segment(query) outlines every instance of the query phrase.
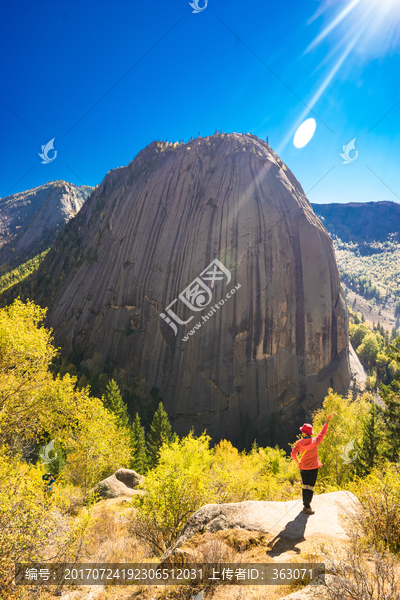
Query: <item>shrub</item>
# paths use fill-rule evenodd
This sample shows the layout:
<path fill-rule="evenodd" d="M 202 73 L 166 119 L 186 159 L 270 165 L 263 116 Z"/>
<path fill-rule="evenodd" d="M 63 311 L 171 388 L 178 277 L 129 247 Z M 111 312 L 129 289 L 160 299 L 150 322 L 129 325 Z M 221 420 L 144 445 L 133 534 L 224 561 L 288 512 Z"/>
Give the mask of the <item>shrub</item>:
<path fill-rule="evenodd" d="M 373 545 L 365 544 L 355 523 L 351 533 L 351 541 L 346 547 L 344 553 L 332 547 L 328 549 L 324 545 L 322 549 L 325 565 L 330 575 L 326 582 L 329 600 L 400 600 L 398 569 L 398 562 L 389 552 L 381 552 Z"/>
<path fill-rule="evenodd" d="M 32 466 L 23 461 L 21 457 L 11 452 L 9 448 L 2 446 L 0 450 L 0 545 L 1 549 L 0 570 L 0 598 L 4 600 L 26 597 L 23 587 L 15 589 L 12 583 L 14 576 L 14 566 L 16 562 L 73 561 L 77 556 L 84 531 L 90 518 L 90 510 L 84 509 L 80 516 L 73 521 L 67 516 L 68 502 L 65 488 L 61 488 L 56 485 L 52 494 L 44 494 L 43 473 L 41 466 Z"/>
<path fill-rule="evenodd" d="M 210 469 L 212 454 L 209 446 L 210 438 L 204 434 L 197 438 L 190 434 L 181 440 L 174 439 L 170 444 L 164 444 L 160 450 L 159 462 L 155 468 L 148 472 L 143 488 L 147 494 L 143 496 L 136 496 L 132 502 L 137 509 L 137 513 L 132 522 L 132 530 L 139 539 L 149 544 L 155 553 L 162 553 L 176 540 L 183 526 L 192 514 L 201 506 L 213 501 L 216 496 L 210 476 Z"/>
<path fill-rule="evenodd" d="M 297 488 L 293 488 L 291 483 L 300 478 L 298 470 L 294 462 L 287 458 L 284 451 L 278 448 L 260 448 L 254 447 L 249 454 L 239 452 L 229 441 L 223 440 L 215 448 L 212 461 L 212 471 L 211 476 L 214 483 L 217 497 L 219 502 L 238 502 L 246 500 L 287 500 L 297 493 Z"/>
<path fill-rule="evenodd" d="M 380 549 L 387 549 L 393 552 L 400 553 L 400 464 L 385 462 L 375 469 L 364 479 L 359 478 L 348 487 L 358 498 L 362 507 L 362 513 L 358 522 L 360 530 L 369 543 Z"/>

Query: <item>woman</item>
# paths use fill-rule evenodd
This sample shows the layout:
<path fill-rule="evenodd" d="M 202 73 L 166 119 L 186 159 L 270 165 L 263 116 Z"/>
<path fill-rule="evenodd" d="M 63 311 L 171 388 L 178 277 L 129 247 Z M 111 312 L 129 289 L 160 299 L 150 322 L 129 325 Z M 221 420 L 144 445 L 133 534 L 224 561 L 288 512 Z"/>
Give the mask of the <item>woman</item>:
<path fill-rule="evenodd" d="M 318 474 L 318 470 L 322 465 L 318 455 L 318 447 L 327 433 L 329 423 L 334 414 L 328 414 L 326 422 L 321 431 L 315 438 L 311 438 L 314 433 L 312 425 L 306 423 L 300 428 L 303 438 L 298 441 L 293 448 L 291 455 L 300 469 L 302 480 L 304 512 L 307 514 L 315 514 L 315 512 L 311 507 L 311 503 Z M 301 457 L 299 462 L 297 455 L 300 451 Z"/>

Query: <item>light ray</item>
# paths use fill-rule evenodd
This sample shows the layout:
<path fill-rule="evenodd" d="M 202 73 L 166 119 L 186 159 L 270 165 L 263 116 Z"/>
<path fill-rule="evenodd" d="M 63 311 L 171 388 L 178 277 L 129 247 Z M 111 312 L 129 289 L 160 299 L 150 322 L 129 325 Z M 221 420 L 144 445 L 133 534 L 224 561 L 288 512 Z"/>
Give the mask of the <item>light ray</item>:
<path fill-rule="evenodd" d="M 341 48 L 345 45 L 348 40 L 354 38 L 352 37 L 358 33 L 362 33 L 368 28 L 371 23 L 371 19 L 368 20 L 374 8 L 371 4 L 364 13 L 364 21 L 362 26 L 360 30 L 360 22 L 356 21 L 346 34 L 339 41 L 325 56 L 323 59 L 315 69 L 313 75 L 321 69 Z"/>
<path fill-rule="evenodd" d="M 357 5 L 361 0 L 352 0 L 334 20 L 314 39 L 304 52 L 306 54 L 322 41 L 326 37 Z"/>

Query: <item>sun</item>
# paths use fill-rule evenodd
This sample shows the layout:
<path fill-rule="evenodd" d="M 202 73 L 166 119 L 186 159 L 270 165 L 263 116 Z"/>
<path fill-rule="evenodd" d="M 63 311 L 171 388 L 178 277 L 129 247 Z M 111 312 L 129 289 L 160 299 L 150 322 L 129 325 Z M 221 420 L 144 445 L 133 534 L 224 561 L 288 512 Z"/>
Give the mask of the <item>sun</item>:
<path fill-rule="evenodd" d="M 341 10 L 335 13 L 332 19 L 312 41 L 305 50 L 305 54 L 313 50 L 324 41 L 332 38 L 338 49 L 344 44 L 352 40 L 357 39 L 354 50 L 362 54 L 382 54 L 389 50 L 399 49 L 400 45 L 400 0 L 351 0 L 347 3 L 339 2 Z"/>

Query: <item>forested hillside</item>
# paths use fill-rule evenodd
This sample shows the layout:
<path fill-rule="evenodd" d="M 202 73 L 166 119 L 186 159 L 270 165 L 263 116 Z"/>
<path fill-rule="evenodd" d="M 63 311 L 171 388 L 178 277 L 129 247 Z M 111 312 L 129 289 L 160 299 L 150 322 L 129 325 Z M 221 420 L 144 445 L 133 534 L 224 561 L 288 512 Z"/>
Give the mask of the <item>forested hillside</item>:
<path fill-rule="evenodd" d="M 400 204 L 386 201 L 380 202 L 341 204 L 312 205 L 313 209 L 331 235 L 334 243 L 337 263 L 343 284 L 348 291 L 348 303 L 355 310 L 359 312 L 371 323 L 379 322 L 388 330 L 398 328 L 400 313 Z"/>

